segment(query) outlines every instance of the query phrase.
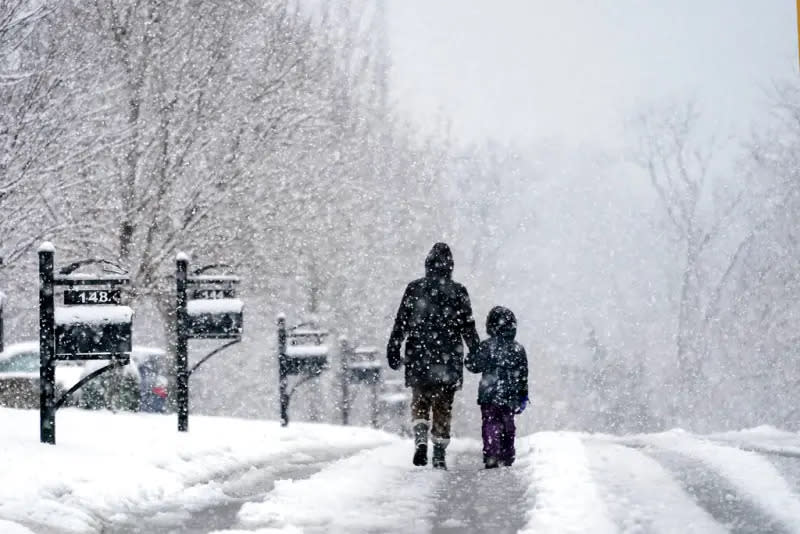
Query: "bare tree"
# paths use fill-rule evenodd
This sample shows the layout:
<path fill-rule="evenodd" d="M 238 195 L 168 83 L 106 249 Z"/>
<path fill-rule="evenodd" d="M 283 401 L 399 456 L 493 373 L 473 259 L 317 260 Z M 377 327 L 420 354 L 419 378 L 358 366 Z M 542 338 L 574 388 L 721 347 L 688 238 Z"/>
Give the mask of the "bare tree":
<path fill-rule="evenodd" d="M 646 173 L 666 217 L 672 238 L 677 246 L 679 275 L 676 291 L 675 345 L 676 381 L 673 403 L 673 417 L 680 411 L 693 409 L 706 392 L 703 387 L 709 383 L 703 366 L 712 349 L 709 345 L 711 323 L 718 318 L 720 302 L 729 283 L 732 269 L 741 258 L 741 251 L 748 241 L 747 232 L 736 226 L 750 200 L 745 176 L 724 176 L 718 170 L 717 157 L 722 148 L 712 136 L 704 136 L 701 130 L 700 115 L 693 102 L 649 110 L 639 115 L 635 123 L 640 137 L 635 161 Z"/>

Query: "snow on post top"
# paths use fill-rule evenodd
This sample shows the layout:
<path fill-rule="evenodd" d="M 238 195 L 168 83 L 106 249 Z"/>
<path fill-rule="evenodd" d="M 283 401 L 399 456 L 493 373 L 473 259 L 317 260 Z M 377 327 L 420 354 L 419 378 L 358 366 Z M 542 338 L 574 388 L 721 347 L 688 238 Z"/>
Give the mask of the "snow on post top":
<path fill-rule="evenodd" d="M 189 262 L 189 255 L 183 252 L 179 252 L 176 256 L 176 261 Z"/>
<path fill-rule="evenodd" d="M 55 253 L 55 247 L 53 243 L 49 241 L 43 241 L 38 249 L 38 252 L 46 252 Z"/>
<path fill-rule="evenodd" d="M 286 319 L 286 315 L 283 313 L 279 313 L 276 318 L 278 320 L 284 320 Z"/>

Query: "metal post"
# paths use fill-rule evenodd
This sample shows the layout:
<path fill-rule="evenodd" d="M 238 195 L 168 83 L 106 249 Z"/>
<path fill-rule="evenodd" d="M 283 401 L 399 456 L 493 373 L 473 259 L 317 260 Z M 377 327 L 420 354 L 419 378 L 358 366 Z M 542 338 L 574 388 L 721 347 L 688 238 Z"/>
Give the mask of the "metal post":
<path fill-rule="evenodd" d="M 39 247 L 39 290 L 40 368 L 40 439 L 41 443 L 55 444 L 55 370 L 54 307 L 54 258 L 55 250 L 52 244 L 45 242 Z"/>
<path fill-rule="evenodd" d="M 176 375 L 178 426 L 178 431 L 183 432 L 188 431 L 189 402 L 188 341 L 187 292 L 188 257 L 184 254 L 178 254 L 176 261 L 176 333 L 177 337 L 176 344 Z"/>
<path fill-rule="evenodd" d="M 342 399 L 341 400 L 342 424 L 346 426 L 349 425 L 350 405 L 349 378 L 347 369 L 350 351 L 348 341 L 345 336 L 341 336 L 339 340 L 340 344 L 341 386 Z"/>
<path fill-rule="evenodd" d="M 0 290 L 0 353 L 4 352 L 4 314 L 5 294 Z"/>
<path fill-rule="evenodd" d="M 379 426 L 379 389 L 380 381 L 376 381 L 371 385 L 372 392 L 371 421 L 372 427 L 377 429 Z"/>
<path fill-rule="evenodd" d="M 287 426 L 289 421 L 288 416 L 288 406 L 289 402 L 288 389 L 288 370 L 286 362 L 286 345 L 287 341 L 286 324 L 286 318 L 282 314 L 277 317 L 278 337 L 279 382 L 280 421 L 282 426 Z"/>

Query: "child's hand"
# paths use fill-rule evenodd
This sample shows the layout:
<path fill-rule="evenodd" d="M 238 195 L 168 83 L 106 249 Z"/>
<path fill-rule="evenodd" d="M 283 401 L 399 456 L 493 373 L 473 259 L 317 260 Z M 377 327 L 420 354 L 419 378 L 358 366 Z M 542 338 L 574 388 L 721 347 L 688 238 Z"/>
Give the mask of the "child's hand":
<path fill-rule="evenodd" d="M 524 411 L 527 406 L 529 402 L 529 398 L 527 396 L 522 399 L 521 399 L 520 403 L 518 407 L 515 411 L 516 414 L 520 414 Z"/>

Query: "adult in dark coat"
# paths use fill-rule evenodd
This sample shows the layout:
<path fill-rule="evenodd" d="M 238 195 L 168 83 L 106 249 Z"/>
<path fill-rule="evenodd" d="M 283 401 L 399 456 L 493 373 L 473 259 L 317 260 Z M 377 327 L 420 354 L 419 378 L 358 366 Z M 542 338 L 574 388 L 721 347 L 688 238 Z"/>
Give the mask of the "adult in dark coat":
<path fill-rule="evenodd" d="M 453 258 L 449 246 L 444 243 L 436 243 L 425 260 L 425 276 L 408 284 L 402 299 L 388 344 L 387 355 L 390 367 L 396 369 L 405 364 L 406 386 L 412 388 L 412 417 L 415 436 L 414 465 L 427 465 L 428 428 L 434 445 L 433 462 L 435 468 L 445 468 L 445 450 L 449 442 L 453 398 L 463 381 L 464 341 L 470 351 L 477 350 L 480 341 L 476 329 L 468 292 L 464 286 L 452 280 Z M 401 345 L 405 340 L 405 357 L 401 358 Z"/>

